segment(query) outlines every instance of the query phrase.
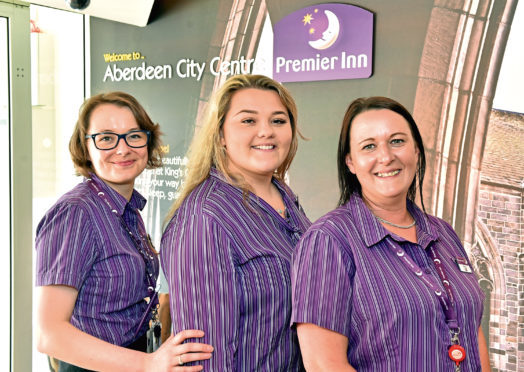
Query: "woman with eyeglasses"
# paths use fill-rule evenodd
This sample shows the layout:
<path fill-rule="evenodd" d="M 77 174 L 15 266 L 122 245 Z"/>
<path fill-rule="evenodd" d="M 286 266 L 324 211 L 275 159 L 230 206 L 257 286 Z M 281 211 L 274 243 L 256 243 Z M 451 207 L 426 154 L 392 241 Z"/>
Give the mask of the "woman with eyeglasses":
<path fill-rule="evenodd" d="M 185 330 L 169 338 L 155 353 L 147 354 L 147 332 L 154 316 L 157 302 L 155 290 L 159 267 L 158 256 L 147 234 L 139 212 L 147 202 L 134 188 L 134 181 L 145 168 L 161 167 L 159 126 L 153 123 L 146 112 L 134 97 L 122 92 L 111 92 L 90 97 L 83 105 L 69 145 L 72 158 L 77 172 L 85 177 L 84 181 L 60 198 L 39 223 L 36 234 L 37 349 L 59 360 L 59 371 L 199 371 L 203 366 L 181 367 L 183 363 L 211 358 L 213 347 L 199 343 L 181 343 L 188 338 L 201 338 L 205 333 L 197 330 Z"/>

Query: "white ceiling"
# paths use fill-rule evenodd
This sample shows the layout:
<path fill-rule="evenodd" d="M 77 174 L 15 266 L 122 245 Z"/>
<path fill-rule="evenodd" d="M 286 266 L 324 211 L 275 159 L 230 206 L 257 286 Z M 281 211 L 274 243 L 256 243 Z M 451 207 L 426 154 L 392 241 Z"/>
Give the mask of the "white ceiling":
<path fill-rule="evenodd" d="M 74 10 L 67 4 L 65 0 L 23 0 L 23 1 L 34 4 L 46 6 L 59 9 L 67 10 L 92 16 L 133 25 L 143 27 L 147 25 L 153 4 L 155 0 L 90 0 L 89 6 L 85 9 L 81 11 Z"/>

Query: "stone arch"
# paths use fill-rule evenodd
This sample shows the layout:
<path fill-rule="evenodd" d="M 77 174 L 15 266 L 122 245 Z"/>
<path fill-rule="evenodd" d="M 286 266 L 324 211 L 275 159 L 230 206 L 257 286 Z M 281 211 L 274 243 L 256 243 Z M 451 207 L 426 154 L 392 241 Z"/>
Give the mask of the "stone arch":
<path fill-rule="evenodd" d="M 436 171 L 428 172 L 424 190 L 427 200 L 424 201 L 430 212 L 450 222 L 464 242 L 466 248 L 469 252 L 474 242 L 474 236 L 480 169 L 487 127 L 500 67 L 517 2 L 513 0 L 442 1 L 435 0 L 431 14 L 421 59 L 413 114 L 423 127 L 428 160 L 428 168 Z"/>
<path fill-rule="evenodd" d="M 504 270 L 500 257 L 497 244 L 487 226 L 477 217 L 475 229 L 475 240 L 471 250 L 470 258 L 479 279 L 479 283 L 486 296 L 484 311 L 483 329 L 489 346 L 490 333 L 489 331 L 491 324 L 496 328 L 500 327 L 499 322 L 500 309 L 505 308 L 504 304 L 506 297 L 506 290 Z"/>

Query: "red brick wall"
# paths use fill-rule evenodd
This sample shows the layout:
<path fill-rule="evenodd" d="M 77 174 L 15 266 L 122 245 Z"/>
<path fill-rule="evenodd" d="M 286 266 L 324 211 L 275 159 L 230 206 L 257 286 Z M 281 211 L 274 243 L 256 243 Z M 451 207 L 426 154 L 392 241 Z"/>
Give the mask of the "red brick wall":
<path fill-rule="evenodd" d="M 490 125 L 486 139 L 485 153 L 482 166 L 480 190 L 478 203 L 477 220 L 489 233 L 489 242 L 481 242 L 485 245 L 490 245 L 495 254 L 490 259 L 495 262 L 490 262 L 494 281 L 494 290 L 491 295 L 489 327 L 489 347 L 493 371 L 524 371 L 524 200 L 523 196 L 524 164 L 524 153 L 521 149 L 524 145 L 524 115 L 493 110 L 490 121 Z M 502 271 L 495 274 L 493 270 Z"/>
<path fill-rule="evenodd" d="M 524 237 L 523 201 L 522 192 L 506 186 L 482 183 L 480 189 L 478 215 L 478 219 L 485 225 L 497 247 L 503 270 L 504 283 L 498 283 L 504 287 L 502 293 L 492 293 L 491 298 L 490 335 L 489 333 L 492 366 L 494 371 L 524 371 Z"/>

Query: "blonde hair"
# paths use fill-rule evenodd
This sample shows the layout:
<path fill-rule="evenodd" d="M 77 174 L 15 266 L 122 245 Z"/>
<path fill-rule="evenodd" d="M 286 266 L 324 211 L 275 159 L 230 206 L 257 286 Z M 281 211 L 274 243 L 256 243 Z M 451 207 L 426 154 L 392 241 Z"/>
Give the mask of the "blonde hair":
<path fill-rule="evenodd" d="M 214 95 L 208 106 L 203 126 L 195 136 L 190 146 L 187 154 L 188 160 L 187 166 L 188 170 L 179 197 L 175 200 L 166 217 L 167 223 L 191 192 L 208 177 L 213 166 L 225 176 L 227 181 L 241 188 L 246 196 L 251 189 L 249 184 L 245 181 L 241 175 L 231 173 L 228 169 L 225 149 L 221 142 L 221 134 L 224 121 L 229 109 L 232 96 L 238 91 L 250 88 L 275 91 L 279 96 L 282 103 L 287 109 L 292 131 L 292 139 L 287 157 L 284 161 L 276 170 L 274 176 L 282 181 L 297 151 L 298 141 L 297 135 L 303 137 L 297 127 L 297 108 L 294 100 L 289 92 L 283 85 L 268 77 L 261 75 L 248 75 L 244 74 L 234 76 L 228 79 Z"/>

